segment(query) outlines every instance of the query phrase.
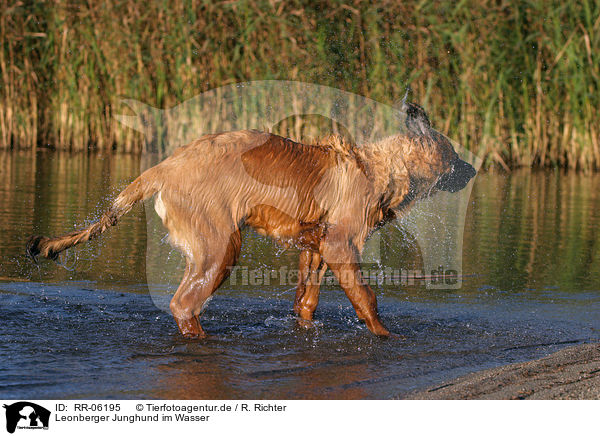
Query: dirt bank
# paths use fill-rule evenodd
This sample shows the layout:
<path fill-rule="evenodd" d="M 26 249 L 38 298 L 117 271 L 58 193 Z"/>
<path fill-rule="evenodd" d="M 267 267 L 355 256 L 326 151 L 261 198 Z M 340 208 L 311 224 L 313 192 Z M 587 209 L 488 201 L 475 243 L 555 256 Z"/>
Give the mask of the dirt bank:
<path fill-rule="evenodd" d="M 407 399 L 572 399 L 600 399 L 600 344 L 584 344 L 567 348 L 543 358 L 523 363 L 514 364 L 470 374 L 441 384 L 422 391 L 411 393 L 400 398 Z"/>

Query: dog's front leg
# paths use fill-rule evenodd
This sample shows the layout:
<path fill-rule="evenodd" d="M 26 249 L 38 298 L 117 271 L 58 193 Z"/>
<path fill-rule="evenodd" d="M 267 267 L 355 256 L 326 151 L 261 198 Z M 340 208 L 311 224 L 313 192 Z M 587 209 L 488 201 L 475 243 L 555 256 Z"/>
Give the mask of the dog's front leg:
<path fill-rule="evenodd" d="M 294 311 L 302 320 L 311 321 L 313 317 L 313 314 L 317 307 L 319 298 L 320 284 L 326 268 L 319 253 L 311 250 L 303 250 L 300 255 L 299 266 L 299 278 L 294 307 Z"/>
<path fill-rule="evenodd" d="M 322 243 L 321 253 L 324 260 L 331 269 L 354 307 L 359 318 L 364 320 L 367 326 L 371 332 L 379 336 L 389 336 L 389 331 L 384 327 L 379 318 L 377 311 L 377 307 L 376 296 L 370 287 L 363 282 L 358 264 L 358 250 L 352 244 L 346 235 L 336 235 L 332 234 Z"/>

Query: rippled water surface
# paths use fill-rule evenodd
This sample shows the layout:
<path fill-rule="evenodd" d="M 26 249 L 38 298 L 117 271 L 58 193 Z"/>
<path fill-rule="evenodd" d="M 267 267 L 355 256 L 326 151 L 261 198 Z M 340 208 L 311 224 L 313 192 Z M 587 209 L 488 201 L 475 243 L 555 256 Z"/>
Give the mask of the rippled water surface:
<path fill-rule="evenodd" d="M 160 266 L 146 261 L 147 227 L 144 207 L 136 208 L 98 241 L 77 248 L 61 259 L 62 267 L 46 261 L 36 266 L 23 256 L 26 237 L 35 233 L 55 235 L 75 230 L 99 215 L 112 196 L 140 173 L 140 165 L 135 157 L 64 155 L 46 152 L 36 154 L 0 153 L 0 244 L 3 256 L 0 266 L 0 398 L 177 398 L 181 399 L 268 398 L 389 398 L 479 369 L 535 358 L 570 344 L 600 340 L 600 176 L 594 175 L 517 171 L 509 175 L 482 173 L 475 180 L 466 220 L 463 251 L 463 287 L 456 290 L 430 290 L 419 281 L 409 285 L 375 286 L 382 320 L 397 337 L 386 340 L 374 338 L 358 320 L 343 292 L 333 284 L 324 286 L 313 329 L 299 327 L 292 315 L 293 285 L 250 286 L 224 282 L 201 319 L 209 338 L 202 341 L 182 340 L 170 315 L 157 307 L 147 288 L 147 268 Z M 249 231 L 245 234 L 241 266 L 268 271 L 296 265 L 298 252 L 282 249 Z M 380 233 L 386 245 L 385 265 L 395 268 L 422 269 L 421 256 L 413 235 L 391 224 Z"/>

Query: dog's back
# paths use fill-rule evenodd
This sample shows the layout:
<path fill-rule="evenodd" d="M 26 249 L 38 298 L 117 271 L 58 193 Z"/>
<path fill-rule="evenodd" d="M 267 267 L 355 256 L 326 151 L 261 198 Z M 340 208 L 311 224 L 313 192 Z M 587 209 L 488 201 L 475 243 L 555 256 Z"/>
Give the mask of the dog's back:
<path fill-rule="evenodd" d="M 302 144 L 273 134 L 250 130 L 204 136 L 180 150 L 157 166 L 154 173 L 162 179 L 160 189 L 162 201 L 171 204 L 175 207 L 184 206 L 190 209 L 190 203 L 212 216 L 223 215 L 220 219 L 230 221 L 229 225 L 233 225 L 247 218 L 251 219 L 249 225 L 258 226 L 259 208 L 270 207 L 293 220 L 305 223 L 315 222 L 325 219 L 335 219 L 340 203 L 349 208 L 354 201 L 348 197 L 350 188 L 354 196 L 365 195 L 368 188 L 364 174 L 356 162 L 329 148 Z"/>

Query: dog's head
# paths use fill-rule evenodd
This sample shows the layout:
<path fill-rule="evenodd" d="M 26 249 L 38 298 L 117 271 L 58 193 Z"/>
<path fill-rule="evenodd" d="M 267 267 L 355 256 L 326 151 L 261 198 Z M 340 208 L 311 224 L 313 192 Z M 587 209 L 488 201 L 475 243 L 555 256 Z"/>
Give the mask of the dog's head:
<path fill-rule="evenodd" d="M 403 149 L 404 163 L 411 177 L 419 181 L 421 186 L 428 187 L 429 193 L 439 190 L 453 192 L 461 191 L 475 175 L 476 171 L 473 166 L 459 157 L 448 138 L 433 129 L 428 116 L 422 107 L 414 103 L 404 101 L 403 109 L 406 114 L 405 124 L 406 128 L 407 146 Z"/>

